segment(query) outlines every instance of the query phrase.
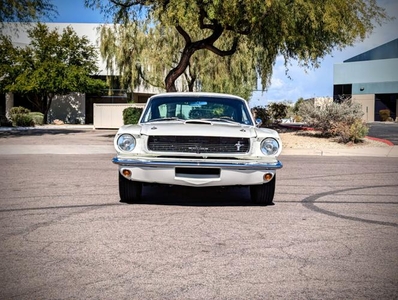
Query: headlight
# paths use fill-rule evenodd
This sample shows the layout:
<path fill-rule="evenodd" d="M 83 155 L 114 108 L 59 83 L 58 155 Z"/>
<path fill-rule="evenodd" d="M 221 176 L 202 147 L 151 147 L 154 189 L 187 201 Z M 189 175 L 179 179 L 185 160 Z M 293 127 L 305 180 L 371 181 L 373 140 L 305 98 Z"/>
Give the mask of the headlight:
<path fill-rule="evenodd" d="M 265 138 L 261 143 L 261 151 L 262 151 L 264 155 L 274 155 L 278 152 L 279 148 L 279 143 L 273 138 Z"/>
<path fill-rule="evenodd" d="M 117 142 L 118 148 L 123 151 L 129 151 L 127 152 L 133 151 L 136 145 L 136 141 L 134 137 L 132 135 L 128 134 L 123 134 L 119 136 Z"/>

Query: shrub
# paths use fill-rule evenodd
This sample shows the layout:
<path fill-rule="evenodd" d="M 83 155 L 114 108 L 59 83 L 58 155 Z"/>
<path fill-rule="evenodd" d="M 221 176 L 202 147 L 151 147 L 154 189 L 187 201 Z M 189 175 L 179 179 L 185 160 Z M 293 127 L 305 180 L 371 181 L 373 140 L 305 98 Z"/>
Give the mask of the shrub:
<path fill-rule="evenodd" d="M 274 121 L 276 123 L 280 123 L 283 118 L 285 118 L 288 112 L 288 110 L 289 106 L 287 104 L 283 103 L 270 103 L 268 106 L 268 110 L 270 115 Z"/>
<path fill-rule="evenodd" d="M 268 108 L 267 107 L 261 106 L 257 106 L 252 109 L 255 113 L 255 119 L 261 119 L 263 127 L 264 126 L 270 125 L 271 121 L 271 119 Z"/>
<path fill-rule="evenodd" d="M 322 136 L 331 136 L 335 135 L 334 129 L 336 124 L 340 122 L 344 122 L 351 126 L 356 119 L 361 119 L 363 113 L 361 109 L 361 105 L 352 101 L 350 98 L 340 103 L 332 102 L 327 104 L 322 108 L 315 107 L 312 102 L 307 102 L 301 105 L 299 109 L 299 114 L 303 119 L 303 120 L 308 126 L 313 127 L 320 131 Z"/>
<path fill-rule="evenodd" d="M 19 107 L 12 107 L 9 112 L 10 115 L 13 116 L 11 115 L 24 114 L 29 114 L 30 112 L 30 110 L 21 106 L 17 106 Z"/>
<path fill-rule="evenodd" d="M 388 109 L 382 109 L 384 110 L 379 110 L 379 115 L 381 119 L 381 121 L 389 121 L 387 120 L 391 117 L 390 114 L 390 110 Z"/>
<path fill-rule="evenodd" d="M 355 143 L 362 141 L 363 138 L 368 134 L 369 130 L 368 125 L 367 127 L 366 123 L 359 119 L 357 119 L 352 125 L 351 123 L 350 132 L 350 140 Z"/>
<path fill-rule="evenodd" d="M 302 122 L 303 120 L 303 118 L 301 116 L 297 115 L 295 115 L 293 119 L 294 119 L 295 122 Z"/>
<path fill-rule="evenodd" d="M 262 124 L 265 126 L 269 126 L 273 123 L 280 123 L 283 118 L 285 118 L 288 113 L 289 109 L 289 106 L 285 103 L 271 103 L 267 106 L 258 106 L 253 108 L 252 111 L 255 111 L 256 117 L 256 119 L 260 118 L 262 120 Z"/>
<path fill-rule="evenodd" d="M 32 117 L 32 118 L 35 125 L 43 125 L 43 121 L 44 115 L 42 113 L 38 112 L 32 112 L 28 114 Z"/>
<path fill-rule="evenodd" d="M 123 122 L 125 125 L 130 124 L 137 124 L 143 110 L 142 108 L 133 107 L 129 107 L 123 110 Z"/>
<path fill-rule="evenodd" d="M 359 142 L 366 134 L 368 129 L 361 119 L 363 114 L 360 104 L 352 102 L 352 99 L 347 99 L 338 104 L 334 102 L 326 104 L 322 109 L 314 106 L 313 103 L 309 102 L 300 105 L 299 111 L 299 115 L 302 116 L 304 122 L 313 127 L 321 132 L 321 136 L 328 137 L 338 137 L 340 141 L 346 143 L 350 141 L 355 142 Z"/>
<path fill-rule="evenodd" d="M 343 143 L 347 143 L 351 142 L 354 143 L 358 143 L 362 141 L 363 139 L 367 134 L 369 129 L 363 121 L 359 119 L 356 119 L 352 125 L 345 122 L 341 122 L 334 124 L 333 128 L 331 130 L 337 138 L 338 142 Z"/>
<path fill-rule="evenodd" d="M 35 125 L 32 117 L 28 114 L 18 114 L 14 116 L 13 125 L 15 121 L 15 126 L 28 127 L 33 126 Z"/>
<path fill-rule="evenodd" d="M 15 107 L 11 108 L 9 112 L 11 121 L 13 126 L 24 126 L 22 127 L 30 126 L 34 126 L 33 118 L 28 114 L 30 114 L 30 110 L 26 108 L 19 106 L 20 107 Z"/>

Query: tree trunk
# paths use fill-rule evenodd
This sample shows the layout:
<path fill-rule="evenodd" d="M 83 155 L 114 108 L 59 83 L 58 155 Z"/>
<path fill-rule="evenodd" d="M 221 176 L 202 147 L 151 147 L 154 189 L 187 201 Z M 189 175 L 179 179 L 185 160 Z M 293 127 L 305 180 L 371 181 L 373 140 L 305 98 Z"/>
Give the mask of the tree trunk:
<path fill-rule="evenodd" d="M 191 57 L 196 50 L 192 45 L 193 44 L 190 44 L 186 45 L 183 51 L 179 62 L 178 65 L 169 72 L 165 80 L 166 92 L 177 92 L 176 84 L 175 84 L 177 79 L 182 75 L 188 66 Z"/>
<path fill-rule="evenodd" d="M 212 27 L 213 33 L 208 37 L 199 41 L 192 42 L 190 37 L 186 31 L 182 27 L 178 25 L 176 27 L 177 31 L 181 34 L 185 41 L 185 46 L 181 55 L 180 61 L 177 66 L 170 71 L 166 77 L 165 81 L 166 91 L 169 92 L 177 92 L 176 81 L 185 71 L 190 64 L 190 60 L 193 54 L 198 50 L 203 49 L 207 49 L 220 56 L 227 56 L 231 55 L 236 52 L 238 41 L 237 37 L 234 41 L 231 50 L 223 51 L 215 47 L 214 44 L 223 33 L 224 29 L 220 24 L 215 24 Z"/>
<path fill-rule="evenodd" d="M 48 113 L 51 106 L 51 105 L 53 98 L 54 95 L 52 94 L 48 94 L 50 95 L 44 95 L 42 100 L 43 106 L 43 124 L 47 124 L 48 122 Z"/>

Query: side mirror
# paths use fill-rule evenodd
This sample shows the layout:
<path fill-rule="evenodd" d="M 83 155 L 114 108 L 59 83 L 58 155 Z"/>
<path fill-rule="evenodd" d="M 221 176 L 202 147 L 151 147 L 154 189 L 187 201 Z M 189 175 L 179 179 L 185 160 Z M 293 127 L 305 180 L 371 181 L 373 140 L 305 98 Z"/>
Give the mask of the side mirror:
<path fill-rule="evenodd" d="M 262 120 L 259 118 L 257 118 L 256 121 L 256 127 L 260 127 L 262 124 Z"/>

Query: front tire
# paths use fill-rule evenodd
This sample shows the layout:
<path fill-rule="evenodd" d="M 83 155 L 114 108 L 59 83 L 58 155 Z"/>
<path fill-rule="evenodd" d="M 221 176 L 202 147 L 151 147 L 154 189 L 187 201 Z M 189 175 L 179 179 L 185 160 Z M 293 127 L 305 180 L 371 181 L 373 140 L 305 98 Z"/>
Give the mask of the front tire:
<path fill-rule="evenodd" d="M 122 202 L 129 203 L 133 203 L 138 201 L 141 199 L 142 189 L 142 183 L 140 182 L 128 180 L 119 173 L 119 193 L 121 201 Z"/>
<path fill-rule="evenodd" d="M 273 179 L 267 183 L 266 183 L 259 185 L 254 185 L 250 186 L 250 191 L 251 199 L 255 204 L 268 205 L 273 205 L 273 201 L 275 192 L 276 179 L 276 175 L 274 175 Z"/>

